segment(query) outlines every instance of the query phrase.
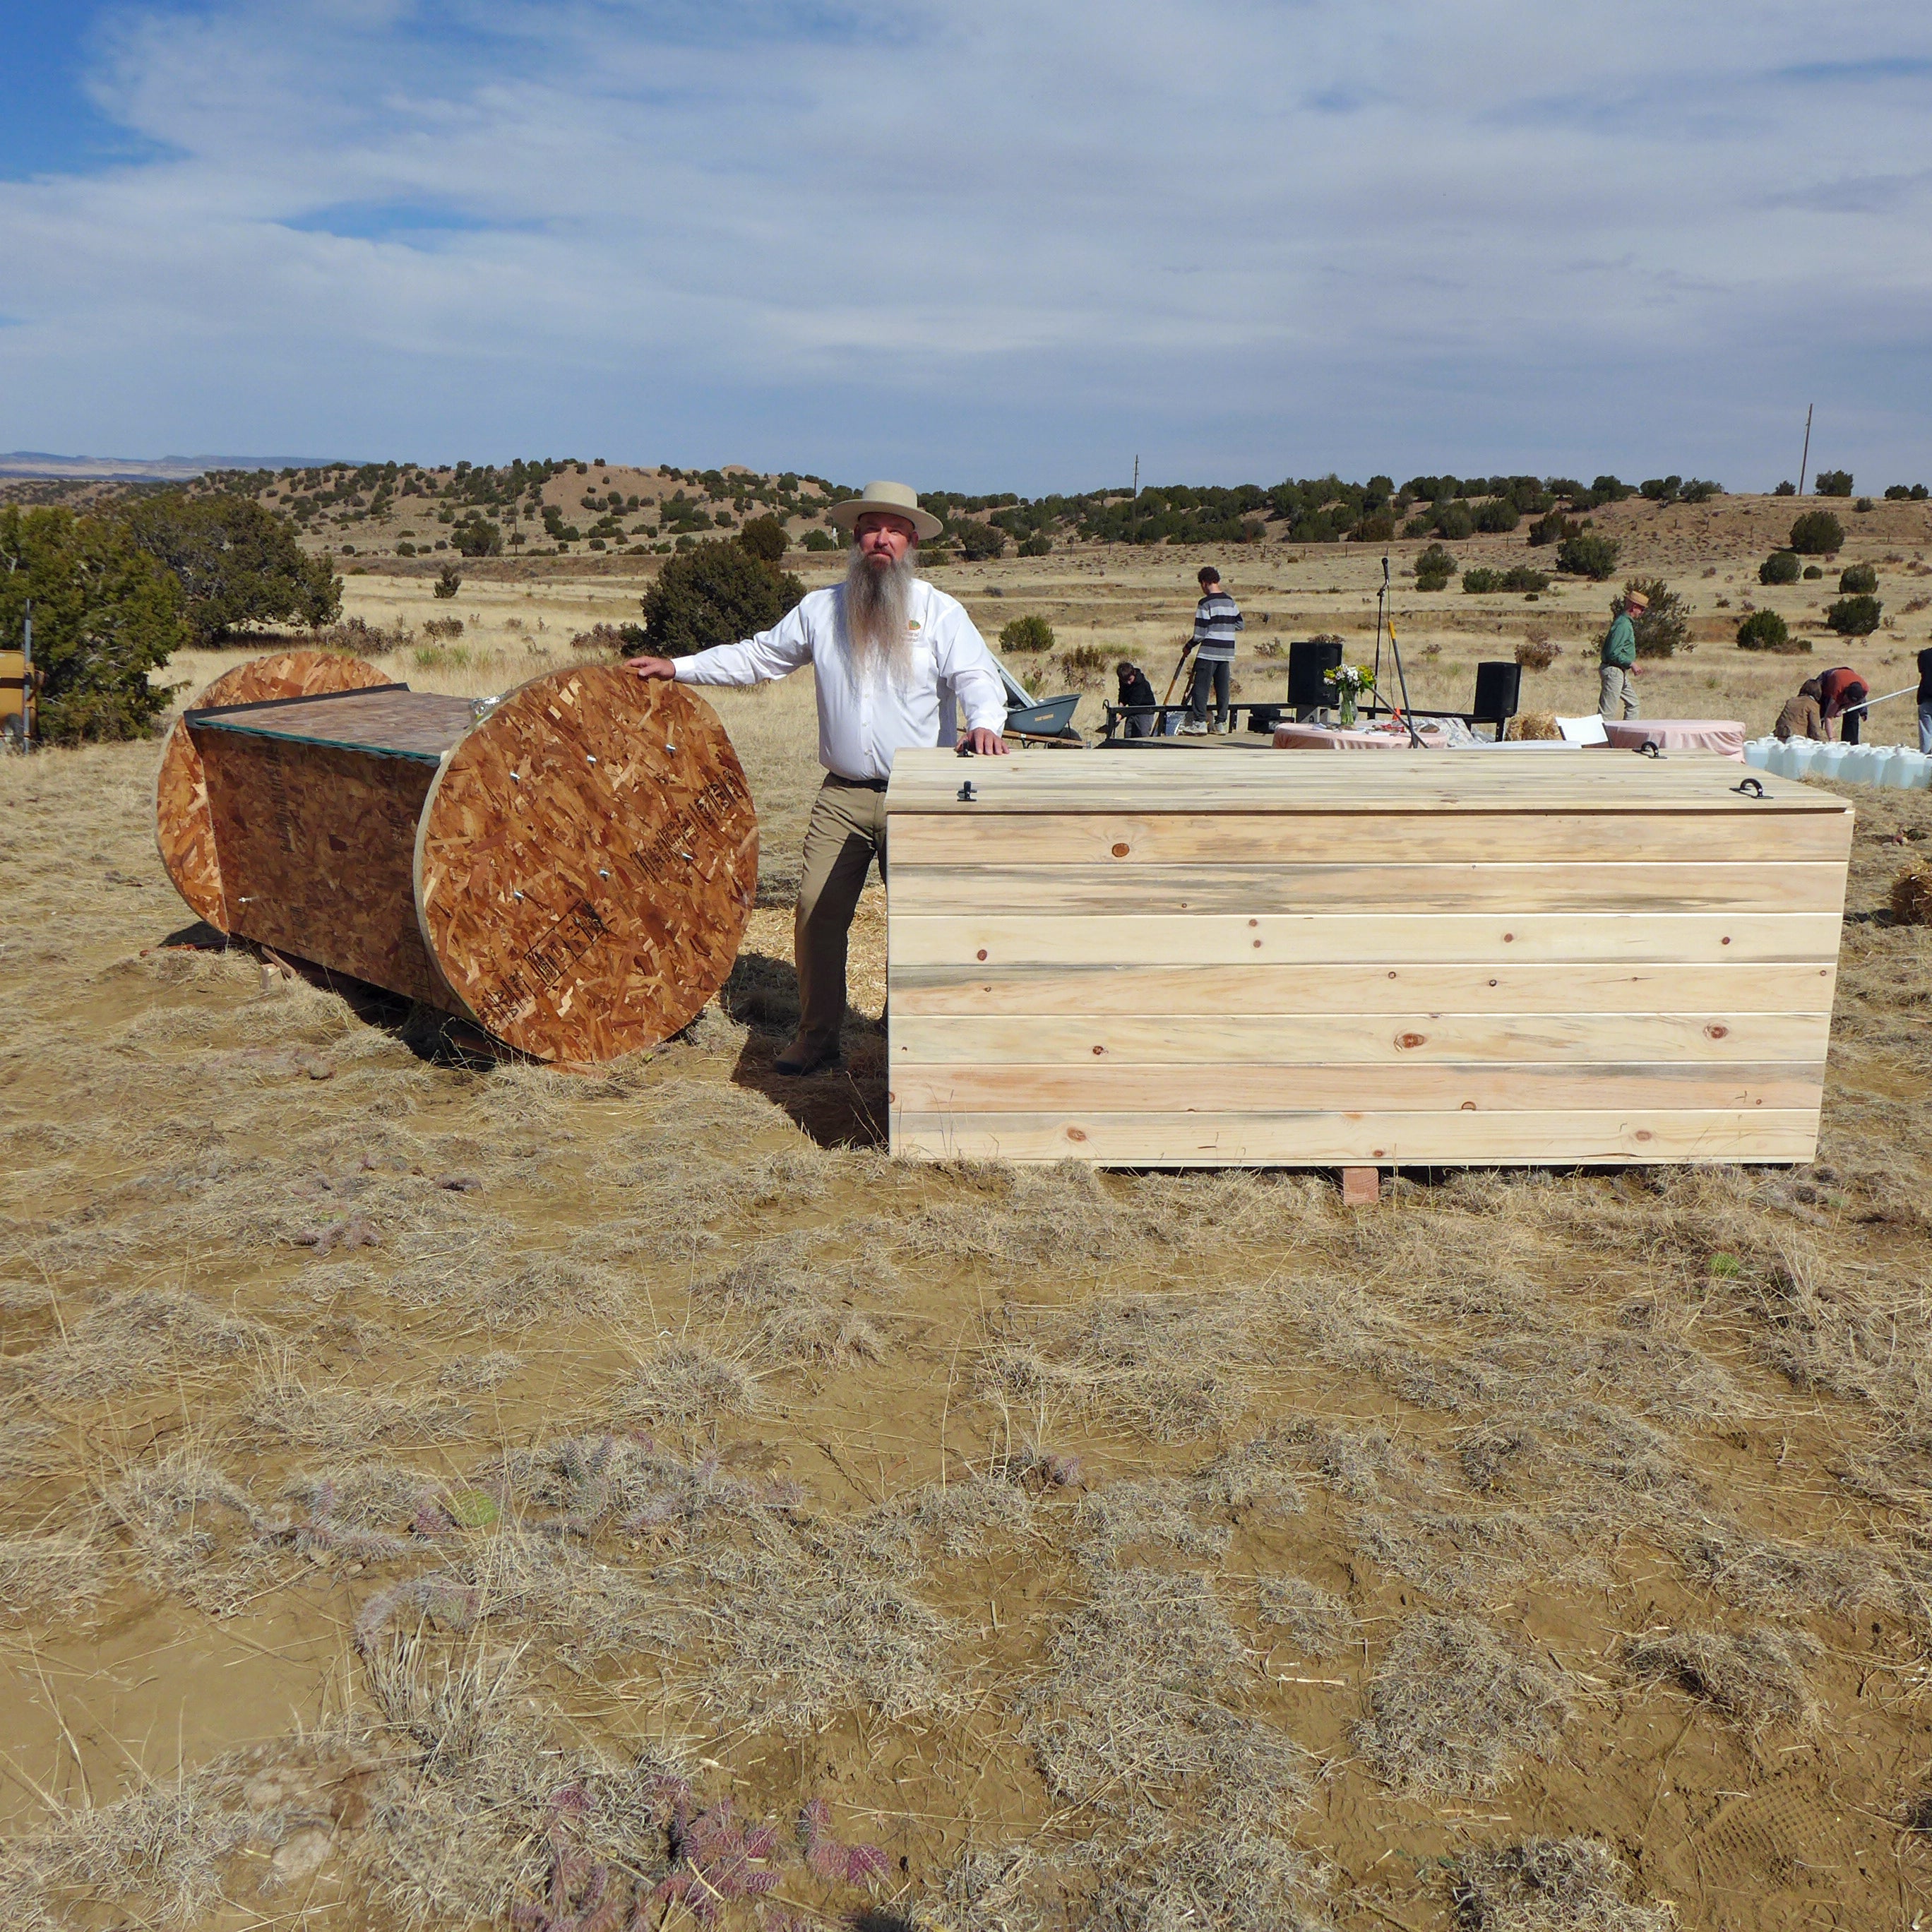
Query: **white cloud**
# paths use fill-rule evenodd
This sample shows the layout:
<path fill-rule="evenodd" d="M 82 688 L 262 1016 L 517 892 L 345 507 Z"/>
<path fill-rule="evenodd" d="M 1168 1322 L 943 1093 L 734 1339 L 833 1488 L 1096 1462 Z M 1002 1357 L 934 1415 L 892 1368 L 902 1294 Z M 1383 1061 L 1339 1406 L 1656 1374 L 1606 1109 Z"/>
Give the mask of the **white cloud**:
<path fill-rule="evenodd" d="M 1233 480 L 1323 470 L 1672 468 L 1751 485 L 1792 468 L 1786 420 L 1818 400 L 1826 457 L 1882 480 L 1932 470 L 1924 376 L 1932 183 L 1922 164 L 1932 21 L 1896 0 L 1837 9 L 1830 64 L 1814 65 L 1816 9 L 1780 3 L 1697 10 L 1630 0 L 1612 10 L 1280 0 L 987 1 L 652 4 L 608 0 L 332 0 L 295 8 L 232 3 L 187 16 L 142 7 L 116 17 L 92 82 L 101 107 L 158 146 L 158 158 L 80 178 L 0 183 L 0 367 L 17 442 L 44 447 L 319 448 L 422 456 L 558 452 L 789 465 L 851 476 L 890 466 L 954 485 L 1080 488 L 1124 472 Z"/>

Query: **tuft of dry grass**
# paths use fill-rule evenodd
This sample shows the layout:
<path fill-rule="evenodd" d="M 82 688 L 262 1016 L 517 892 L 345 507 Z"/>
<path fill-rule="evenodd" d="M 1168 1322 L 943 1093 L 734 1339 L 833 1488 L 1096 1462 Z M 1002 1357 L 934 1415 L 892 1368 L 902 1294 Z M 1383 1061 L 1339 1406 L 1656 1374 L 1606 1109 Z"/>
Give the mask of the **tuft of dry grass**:
<path fill-rule="evenodd" d="M 1816 1640 L 1802 1631 L 1761 1627 L 1738 1633 L 1711 1629 L 1665 1629 L 1633 1637 L 1624 1646 L 1622 1660 L 1639 1682 L 1669 1684 L 1748 1728 L 1759 1729 L 1774 1722 L 1809 1724 L 1818 1712 L 1808 1672 L 1822 1653 Z"/>
<path fill-rule="evenodd" d="M 1579 1836 L 1562 1839 L 1533 1838 L 1514 1845 L 1474 1850 L 1464 1854 L 1453 1869 L 1450 1893 L 1460 1932 L 1672 1932 L 1679 1921 L 1668 1903 L 1633 1904 L 1631 1875 L 1622 1856 L 1600 1840 Z"/>
<path fill-rule="evenodd" d="M 74 1619 L 90 1608 L 108 1588 L 109 1576 L 103 1552 L 91 1539 L 67 1531 L 52 1534 L 0 1537 L 0 1616 Z"/>
<path fill-rule="evenodd" d="M 1304 1658 L 1316 1660 L 1333 1655 L 1353 1642 L 1359 1626 L 1355 1614 L 1345 1599 L 1298 1576 L 1262 1578 L 1260 1586 L 1258 1622 L 1263 1628 L 1280 1632 L 1278 1641 Z"/>
<path fill-rule="evenodd" d="M 1426 1614 L 1412 1618 L 1399 1631 L 1370 1684 L 1368 1714 L 1354 1729 L 1356 1744 L 1384 1782 L 1402 1791 L 1418 1794 L 1488 1791 L 1504 1781 L 1516 1757 L 1552 1756 L 1573 1708 L 1566 1681 L 1554 1666 L 1472 1617 Z"/>
<path fill-rule="evenodd" d="M 722 1355 L 694 1342 L 675 1342 L 635 1364 L 629 1384 L 619 1395 L 619 1413 L 670 1424 L 710 1425 L 723 1415 L 752 1414 L 760 1405 L 758 1382 L 739 1360 Z"/>
<path fill-rule="evenodd" d="M 1155 1440 L 1178 1441 L 1212 1434 L 1238 1420 L 1248 1399 L 1249 1385 L 1238 1365 L 1254 1361 L 1261 1352 L 1240 1298 L 1142 1294 L 1108 1297 L 1040 1316 L 1031 1340 L 1006 1342 L 990 1349 L 981 1370 L 983 1385 L 1006 1399 L 1036 1408 L 1065 1404 L 1080 1411 L 1096 1410 Z"/>

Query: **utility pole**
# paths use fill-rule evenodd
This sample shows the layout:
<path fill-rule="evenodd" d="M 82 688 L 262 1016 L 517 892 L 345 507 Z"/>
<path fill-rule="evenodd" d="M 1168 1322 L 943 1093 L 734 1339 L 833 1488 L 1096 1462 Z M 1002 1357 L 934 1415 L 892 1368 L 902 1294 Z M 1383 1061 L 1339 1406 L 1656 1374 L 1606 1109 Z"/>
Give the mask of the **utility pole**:
<path fill-rule="evenodd" d="M 1797 493 L 1800 496 L 1804 494 L 1804 477 L 1808 463 L 1808 444 L 1811 428 L 1814 405 L 1808 405 Z"/>
<path fill-rule="evenodd" d="M 26 604 L 22 637 L 22 680 L 21 723 L 22 752 L 32 750 L 34 715 L 34 673 L 32 647 L 32 602 L 29 598 Z"/>
<path fill-rule="evenodd" d="M 1138 454 L 1134 458 L 1133 473 L 1132 496 L 1137 500 L 1138 494 L 1138 480 L 1139 462 Z"/>

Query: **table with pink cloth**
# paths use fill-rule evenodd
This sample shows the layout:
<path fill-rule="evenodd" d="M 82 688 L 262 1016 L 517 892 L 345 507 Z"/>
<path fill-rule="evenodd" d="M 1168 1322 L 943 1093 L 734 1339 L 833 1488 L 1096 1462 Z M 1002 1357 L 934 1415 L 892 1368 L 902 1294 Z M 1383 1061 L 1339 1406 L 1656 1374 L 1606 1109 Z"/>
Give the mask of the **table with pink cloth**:
<path fill-rule="evenodd" d="M 1636 750 L 1652 742 L 1665 752 L 1678 750 L 1712 752 L 1737 762 L 1744 762 L 1745 727 L 1741 722 L 1719 719 L 1636 719 L 1616 721 L 1604 720 L 1605 733 L 1611 747 Z"/>
<path fill-rule="evenodd" d="M 1406 729 L 1342 728 L 1298 724 L 1276 725 L 1273 742 L 1275 748 L 1358 751 L 1409 748 L 1410 740 Z M 1438 728 L 1421 724 L 1418 728 L 1426 746 L 1442 746 L 1445 736 Z"/>

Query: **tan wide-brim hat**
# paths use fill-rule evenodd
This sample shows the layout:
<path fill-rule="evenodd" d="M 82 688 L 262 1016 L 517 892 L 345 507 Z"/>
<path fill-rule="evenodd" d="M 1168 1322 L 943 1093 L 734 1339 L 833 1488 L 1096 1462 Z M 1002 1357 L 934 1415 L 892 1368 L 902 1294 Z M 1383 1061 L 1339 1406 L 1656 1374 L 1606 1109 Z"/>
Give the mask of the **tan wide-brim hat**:
<path fill-rule="evenodd" d="M 1626 607 L 1647 611 L 1649 600 L 1643 593 L 1633 590 L 1626 592 L 1624 599 Z"/>
<path fill-rule="evenodd" d="M 908 485 L 890 481 L 876 481 L 868 484 L 860 496 L 833 504 L 826 512 L 828 521 L 848 535 L 853 532 L 858 518 L 869 512 L 883 512 L 906 518 L 914 524 L 919 541 L 928 541 L 938 535 L 943 526 L 938 519 L 919 507 L 916 493 Z"/>

